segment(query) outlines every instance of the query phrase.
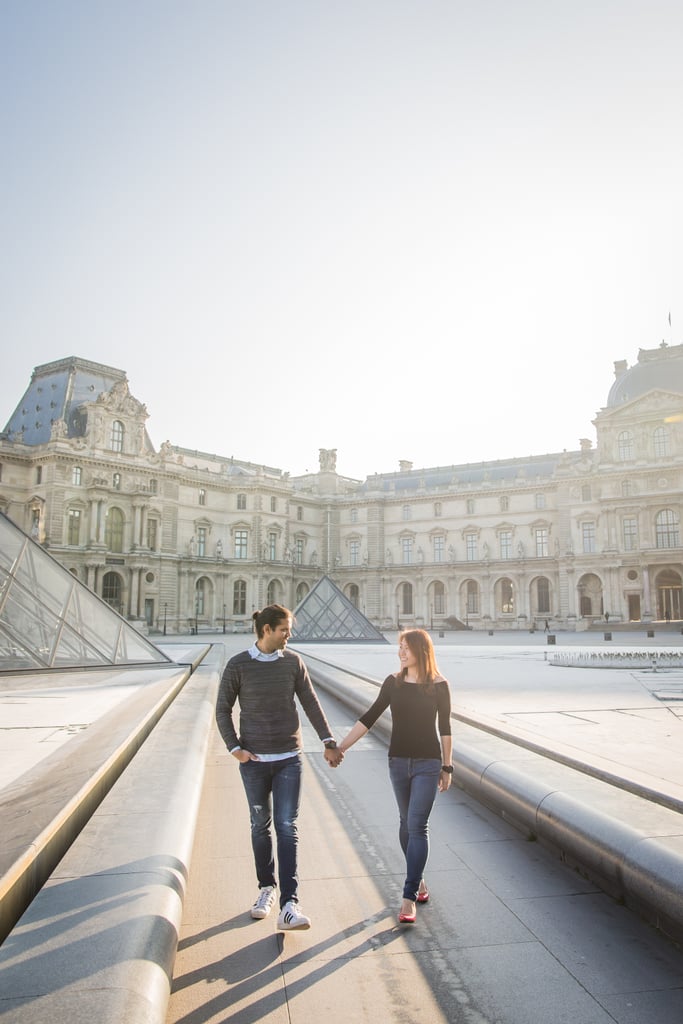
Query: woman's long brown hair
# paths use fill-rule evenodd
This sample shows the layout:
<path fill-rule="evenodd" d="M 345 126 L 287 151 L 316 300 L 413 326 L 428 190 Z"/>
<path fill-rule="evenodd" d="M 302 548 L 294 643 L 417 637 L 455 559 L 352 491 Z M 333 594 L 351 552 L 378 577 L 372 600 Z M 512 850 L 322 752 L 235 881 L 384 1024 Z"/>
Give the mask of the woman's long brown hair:
<path fill-rule="evenodd" d="M 426 685 L 428 690 L 433 689 L 434 682 L 437 678 L 441 678 L 441 674 L 437 666 L 434 649 L 431 638 L 425 630 L 420 629 L 404 630 L 399 635 L 399 643 L 404 640 L 417 659 L 417 677 L 420 684 Z M 405 677 L 406 669 L 402 669 L 399 674 L 402 681 Z"/>

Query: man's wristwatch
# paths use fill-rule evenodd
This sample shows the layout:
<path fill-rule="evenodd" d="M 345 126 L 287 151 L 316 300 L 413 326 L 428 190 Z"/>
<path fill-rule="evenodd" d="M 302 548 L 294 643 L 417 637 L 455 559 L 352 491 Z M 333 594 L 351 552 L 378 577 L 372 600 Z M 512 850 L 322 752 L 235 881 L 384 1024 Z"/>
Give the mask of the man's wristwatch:
<path fill-rule="evenodd" d="M 335 749 L 337 748 L 337 744 L 335 740 L 326 740 L 328 741 L 324 741 L 324 747 L 327 749 Z"/>
<path fill-rule="evenodd" d="M 450 775 L 451 774 L 453 774 L 453 770 L 454 770 L 452 765 L 442 765 L 441 770 L 441 771 L 446 773 Z"/>

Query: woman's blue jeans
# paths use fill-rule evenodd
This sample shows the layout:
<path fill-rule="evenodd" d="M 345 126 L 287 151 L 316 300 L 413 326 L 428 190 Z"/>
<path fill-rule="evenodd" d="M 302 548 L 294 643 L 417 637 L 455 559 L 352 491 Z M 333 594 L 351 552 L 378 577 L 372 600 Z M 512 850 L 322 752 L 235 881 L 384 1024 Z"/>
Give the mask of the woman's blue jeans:
<path fill-rule="evenodd" d="M 298 850 L 298 837 L 297 820 L 299 811 L 302 767 L 301 755 L 297 754 L 282 760 L 272 761 L 250 761 L 240 764 L 240 772 L 249 806 L 251 825 L 251 837 L 259 888 L 276 885 L 271 824 L 275 826 L 281 908 L 289 901 L 297 902 L 298 882 L 297 854 Z"/>
<path fill-rule="evenodd" d="M 441 767 L 441 759 L 416 759 L 400 757 L 389 757 L 389 773 L 399 810 L 399 840 L 406 859 L 406 876 L 402 898 L 415 901 L 429 855 L 429 816 L 437 793 Z"/>

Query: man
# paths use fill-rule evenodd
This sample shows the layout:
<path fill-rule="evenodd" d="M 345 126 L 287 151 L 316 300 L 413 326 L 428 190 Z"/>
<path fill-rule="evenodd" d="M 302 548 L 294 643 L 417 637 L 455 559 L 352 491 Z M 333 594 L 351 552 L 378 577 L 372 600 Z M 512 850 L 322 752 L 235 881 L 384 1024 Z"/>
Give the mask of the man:
<path fill-rule="evenodd" d="M 296 696 L 325 747 L 324 757 L 335 768 L 343 759 L 311 683 L 305 664 L 297 654 L 286 649 L 292 626 L 292 612 L 275 603 L 253 614 L 257 638 L 252 648 L 231 658 L 223 674 L 217 698 L 216 719 L 219 730 L 228 750 L 240 763 L 240 772 L 250 810 L 252 845 L 260 893 L 251 909 L 251 917 L 261 919 L 267 917 L 276 901 L 276 885 L 271 824 L 275 826 L 280 891 L 277 927 L 282 930 L 310 928 L 311 921 L 299 907 L 297 859 L 298 838 L 297 823 L 299 808 L 302 766 L 300 722 L 295 701 Z M 233 722 L 233 708 L 237 700 L 240 707 L 239 737 Z"/>

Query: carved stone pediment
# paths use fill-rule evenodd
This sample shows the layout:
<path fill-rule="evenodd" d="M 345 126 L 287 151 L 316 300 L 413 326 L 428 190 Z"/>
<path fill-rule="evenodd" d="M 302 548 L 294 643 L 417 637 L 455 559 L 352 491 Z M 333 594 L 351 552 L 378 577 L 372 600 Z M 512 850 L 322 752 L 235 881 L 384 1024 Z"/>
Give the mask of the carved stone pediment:
<path fill-rule="evenodd" d="M 131 395 L 127 381 L 117 381 L 108 392 L 101 393 L 97 399 L 97 403 L 112 413 L 116 413 L 128 416 L 148 418 L 146 406 Z"/>

